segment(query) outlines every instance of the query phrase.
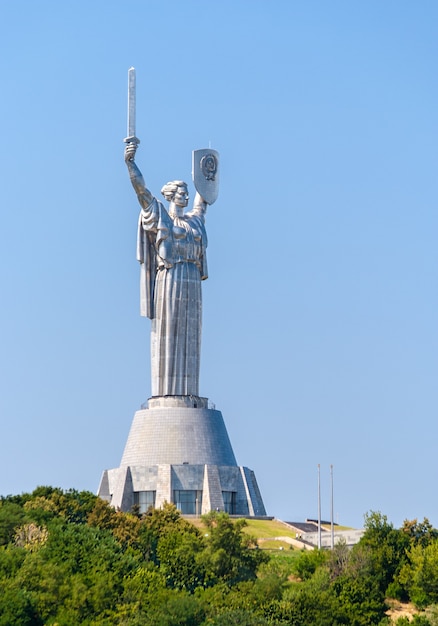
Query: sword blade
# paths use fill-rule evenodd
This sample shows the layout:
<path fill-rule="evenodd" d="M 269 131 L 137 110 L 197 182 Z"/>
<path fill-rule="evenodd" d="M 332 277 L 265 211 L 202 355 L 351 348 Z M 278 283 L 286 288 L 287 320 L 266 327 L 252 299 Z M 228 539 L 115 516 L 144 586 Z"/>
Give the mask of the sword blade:
<path fill-rule="evenodd" d="M 128 71 L 128 123 L 127 125 L 128 137 L 135 137 L 136 131 L 136 77 L 135 68 L 131 67 Z"/>

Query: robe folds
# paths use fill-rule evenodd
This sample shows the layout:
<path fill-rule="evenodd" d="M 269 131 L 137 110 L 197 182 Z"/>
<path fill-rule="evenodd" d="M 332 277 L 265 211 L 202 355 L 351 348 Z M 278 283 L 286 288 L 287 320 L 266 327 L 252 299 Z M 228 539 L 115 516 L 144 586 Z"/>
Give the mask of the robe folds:
<path fill-rule="evenodd" d="M 151 338 L 151 356 L 152 396 L 183 395 L 199 396 L 199 381 L 202 319 L 202 301 L 201 280 L 207 278 L 206 252 L 207 238 L 205 227 L 204 211 L 202 207 L 195 208 L 182 216 L 170 216 L 161 202 L 154 198 L 151 204 L 140 211 L 137 250 L 137 257 L 141 265 L 140 292 L 141 314 L 152 319 Z"/>

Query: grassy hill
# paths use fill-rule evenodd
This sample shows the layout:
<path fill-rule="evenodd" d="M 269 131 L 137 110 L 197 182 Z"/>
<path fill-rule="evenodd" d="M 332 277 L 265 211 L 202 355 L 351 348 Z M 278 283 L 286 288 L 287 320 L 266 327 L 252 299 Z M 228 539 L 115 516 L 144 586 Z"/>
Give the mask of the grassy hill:
<path fill-rule="evenodd" d="M 300 546 L 293 546 L 290 541 L 295 540 L 296 532 L 280 521 L 274 520 L 246 519 L 247 525 L 243 530 L 247 533 L 256 537 L 260 548 L 272 551 L 283 551 L 300 550 Z M 201 519 L 197 518 L 189 520 L 196 526 L 202 529 L 203 527 Z"/>

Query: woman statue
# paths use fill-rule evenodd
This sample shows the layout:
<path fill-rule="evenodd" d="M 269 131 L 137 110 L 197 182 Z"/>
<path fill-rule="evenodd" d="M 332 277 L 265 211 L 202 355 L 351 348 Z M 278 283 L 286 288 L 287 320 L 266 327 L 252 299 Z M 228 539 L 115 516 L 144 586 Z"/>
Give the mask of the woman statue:
<path fill-rule="evenodd" d="M 186 183 L 182 181 L 172 181 L 163 186 L 161 193 L 169 203 L 168 211 L 146 188 L 143 177 L 134 160 L 137 147 L 137 143 L 128 143 L 125 149 L 125 159 L 133 186 L 141 206 L 138 235 L 138 259 L 141 264 L 141 314 L 152 319 L 151 340 L 152 396 L 199 396 L 199 383 L 202 311 L 201 281 L 207 278 L 206 250 L 207 238 L 205 227 L 206 202 L 197 191 L 192 210 L 184 213 L 189 197 Z"/>

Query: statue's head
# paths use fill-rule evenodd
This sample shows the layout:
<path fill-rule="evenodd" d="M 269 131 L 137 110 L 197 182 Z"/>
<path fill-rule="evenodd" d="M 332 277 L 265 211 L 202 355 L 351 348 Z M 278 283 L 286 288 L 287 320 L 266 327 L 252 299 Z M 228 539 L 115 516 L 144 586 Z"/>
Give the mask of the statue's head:
<path fill-rule="evenodd" d="M 188 205 L 188 200 L 189 198 L 187 184 L 183 181 L 177 180 L 166 183 L 162 188 L 161 192 L 167 201 L 172 202 L 177 206 L 183 208 Z"/>

